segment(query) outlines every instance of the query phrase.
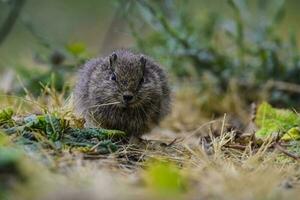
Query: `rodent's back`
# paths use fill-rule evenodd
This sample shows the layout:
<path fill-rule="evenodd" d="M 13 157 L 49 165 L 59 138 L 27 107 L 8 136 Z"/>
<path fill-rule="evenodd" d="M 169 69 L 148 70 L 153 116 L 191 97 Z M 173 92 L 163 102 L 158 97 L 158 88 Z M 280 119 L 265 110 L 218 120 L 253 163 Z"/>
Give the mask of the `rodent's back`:
<path fill-rule="evenodd" d="M 110 129 L 117 129 L 125 131 L 131 135 L 139 135 L 149 131 L 152 126 L 158 124 L 161 120 L 170 110 L 170 91 L 166 75 L 162 68 L 148 57 L 125 50 L 120 50 L 107 57 L 95 59 L 88 61 L 78 73 L 78 81 L 75 88 L 74 95 L 75 108 L 78 114 L 84 117 L 88 123 L 93 126 L 99 126 Z"/>
<path fill-rule="evenodd" d="M 81 116 L 85 117 L 86 114 L 90 105 L 89 96 L 89 91 L 91 78 L 93 73 L 97 70 L 99 70 L 99 67 L 103 67 L 104 66 L 104 62 L 102 58 L 96 58 L 88 61 L 84 64 L 78 72 L 77 74 L 77 78 L 73 95 L 75 110 L 76 113 Z"/>

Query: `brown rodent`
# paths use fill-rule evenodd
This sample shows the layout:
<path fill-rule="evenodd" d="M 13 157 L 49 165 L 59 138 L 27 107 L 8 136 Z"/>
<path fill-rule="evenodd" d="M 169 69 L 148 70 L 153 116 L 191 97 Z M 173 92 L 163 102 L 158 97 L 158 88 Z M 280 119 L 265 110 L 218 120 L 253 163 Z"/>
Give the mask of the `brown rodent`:
<path fill-rule="evenodd" d="M 170 110 L 170 91 L 166 75 L 162 68 L 149 57 L 139 54 L 134 53 L 128 50 L 119 50 L 106 57 L 93 59 L 87 62 L 79 72 L 78 77 L 78 81 L 75 88 L 74 95 L 75 109 L 79 115 L 85 118 L 87 126 L 100 127 L 111 129 L 116 129 L 125 131 L 129 135 L 134 136 L 138 136 L 149 131 L 153 126 L 159 124 L 162 118 L 166 116 Z"/>

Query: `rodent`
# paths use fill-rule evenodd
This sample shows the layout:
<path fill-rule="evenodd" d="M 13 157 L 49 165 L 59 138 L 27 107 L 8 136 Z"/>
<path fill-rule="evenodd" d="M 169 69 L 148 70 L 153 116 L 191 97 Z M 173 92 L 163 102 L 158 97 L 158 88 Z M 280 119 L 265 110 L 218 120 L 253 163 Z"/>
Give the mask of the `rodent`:
<path fill-rule="evenodd" d="M 159 123 L 170 111 L 171 104 L 170 91 L 166 74 L 162 68 L 149 57 L 141 54 L 134 53 L 129 50 L 116 50 L 108 56 L 101 58 L 96 58 L 86 62 L 78 74 L 78 78 L 74 93 L 75 111 L 87 121 L 87 126 L 98 127 L 109 129 L 115 129 L 125 131 L 127 135 L 135 136 L 139 137 L 143 134 L 151 130 L 151 128 Z"/>

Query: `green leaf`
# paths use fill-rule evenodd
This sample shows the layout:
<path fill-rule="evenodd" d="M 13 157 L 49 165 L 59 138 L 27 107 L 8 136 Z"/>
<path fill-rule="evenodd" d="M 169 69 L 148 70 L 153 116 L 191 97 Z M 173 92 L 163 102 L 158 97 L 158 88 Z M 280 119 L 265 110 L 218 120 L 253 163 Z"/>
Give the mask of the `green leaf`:
<path fill-rule="evenodd" d="M 7 108 L 0 110 L 0 125 L 4 124 L 5 123 L 6 123 L 11 120 L 14 113 L 14 111 L 10 108 Z"/>
<path fill-rule="evenodd" d="M 63 129 L 61 124 L 61 120 L 58 118 L 54 116 L 50 115 L 46 115 L 45 118 L 46 124 L 45 131 L 48 137 L 49 138 L 53 141 L 58 141 L 61 136 Z"/>
<path fill-rule="evenodd" d="M 165 195 L 175 195 L 179 194 L 183 192 L 185 187 L 185 180 L 177 166 L 172 163 L 168 162 L 158 161 L 154 161 L 149 164 L 148 167 L 145 172 L 145 180 L 148 186 L 160 194 Z"/>
<path fill-rule="evenodd" d="M 256 132 L 256 136 L 259 138 L 264 138 L 272 135 L 273 134 L 277 134 L 282 135 L 291 129 L 300 125 L 300 117 L 295 113 L 289 110 L 283 109 L 278 109 L 274 108 L 269 104 L 265 102 L 263 102 L 258 108 L 255 121 L 257 125 L 260 129 Z"/>
<path fill-rule="evenodd" d="M 281 139 L 286 141 L 295 140 L 299 140 L 300 138 L 300 128 L 298 127 L 295 127 L 291 128 L 291 129 L 287 131 L 288 132 L 284 134 Z"/>

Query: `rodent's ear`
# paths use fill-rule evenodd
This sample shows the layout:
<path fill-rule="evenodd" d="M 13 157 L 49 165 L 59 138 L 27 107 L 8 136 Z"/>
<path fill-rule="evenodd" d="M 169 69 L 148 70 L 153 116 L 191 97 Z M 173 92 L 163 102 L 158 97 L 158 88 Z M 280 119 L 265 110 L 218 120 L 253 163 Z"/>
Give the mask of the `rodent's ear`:
<path fill-rule="evenodd" d="M 140 57 L 140 61 L 143 72 L 144 71 L 147 60 L 146 59 L 143 55 Z"/>
<path fill-rule="evenodd" d="M 114 51 L 109 57 L 110 66 L 113 70 L 114 68 L 114 64 L 117 59 L 117 55 Z"/>

